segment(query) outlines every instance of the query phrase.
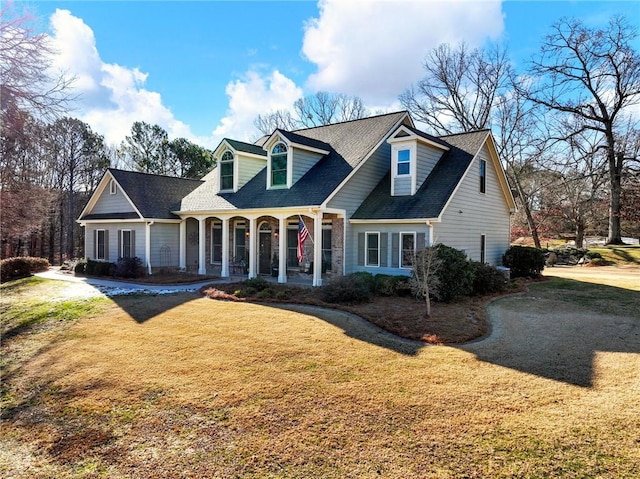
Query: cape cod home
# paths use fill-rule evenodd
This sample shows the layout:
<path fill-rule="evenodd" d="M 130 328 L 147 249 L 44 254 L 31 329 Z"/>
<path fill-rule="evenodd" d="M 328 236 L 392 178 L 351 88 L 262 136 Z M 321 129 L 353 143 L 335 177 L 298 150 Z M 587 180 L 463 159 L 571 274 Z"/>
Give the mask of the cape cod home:
<path fill-rule="evenodd" d="M 139 256 L 150 272 L 174 268 L 225 277 L 238 274 L 250 277 L 277 272 L 278 281 L 284 283 L 294 275 L 307 274 L 315 286 L 328 277 L 360 271 L 391 274 L 410 274 L 412 252 L 428 244 L 442 243 L 463 250 L 471 259 L 498 265 L 510 241 L 510 215 L 515 206 L 491 133 L 486 130 L 436 138 L 418 130 L 407 112 L 399 112 L 336 124 L 293 131 L 277 130 L 254 143 L 224 139 L 215 150 L 217 166 L 200 181 L 109 169 L 78 219 L 85 228 L 85 256 L 93 260 L 116 261 L 122 257 Z"/>

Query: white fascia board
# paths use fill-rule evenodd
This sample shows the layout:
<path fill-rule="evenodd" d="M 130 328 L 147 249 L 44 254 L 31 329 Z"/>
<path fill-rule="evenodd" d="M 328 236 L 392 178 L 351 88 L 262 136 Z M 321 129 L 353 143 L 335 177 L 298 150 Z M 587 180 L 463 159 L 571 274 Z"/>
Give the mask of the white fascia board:
<path fill-rule="evenodd" d="M 413 127 L 413 121 L 409 115 L 406 112 L 389 131 L 370 151 L 366 157 L 352 170 L 325 200 L 320 207 L 327 208 L 328 204 L 341 189 L 359 170 L 369 159 L 372 154 L 388 139 L 392 132 L 395 132 L 400 124 L 401 125 L 408 118 Z"/>
<path fill-rule="evenodd" d="M 444 151 L 448 151 L 451 149 L 446 146 L 436 142 L 417 134 L 401 125 L 394 133 L 399 131 L 403 131 L 407 133 L 407 135 L 399 137 L 390 137 L 387 141 L 387 143 L 392 144 L 401 142 L 406 141 L 418 141 L 424 144 L 429 145 Z"/>
<path fill-rule="evenodd" d="M 138 219 L 97 219 L 81 220 L 77 220 L 78 223 L 87 224 L 102 224 L 109 223 L 107 224 L 122 223 L 143 223 L 150 220 L 143 218 Z"/>
<path fill-rule="evenodd" d="M 292 143 L 294 142 L 290 143 L 290 147 L 296 148 L 312 152 L 317 153 L 324 155 L 329 155 L 330 151 L 318 148 L 313 147 L 306 145 L 298 143 Z"/>
<path fill-rule="evenodd" d="M 259 159 L 266 161 L 267 157 L 266 156 L 248 152 L 242 150 L 238 150 L 229 143 L 224 138 L 215 150 L 214 149 L 213 156 L 214 158 L 218 158 L 224 151 L 229 150 L 233 152 L 238 155 L 246 156 Z"/>
<path fill-rule="evenodd" d="M 231 218 L 236 216 L 245 218 L 252 217 L 268 216 L 277 217 L 281 216 L 285 214 L 289 216 L 299 214 L 303 214 L 308 215 L 310 212 L 314 214 L 319 211 L 330 213 L 332 212 L 339 213 L 344 213 L 344 210 L 332 209 L 330 210 L 322 209 L 320 205 L 307 205 L 303 206 L 268 208 L 221 210 L 195 211 L 172 211 L 172 213 L 183 217 L 216 217 L 220 218 L 227 217 Z"/>

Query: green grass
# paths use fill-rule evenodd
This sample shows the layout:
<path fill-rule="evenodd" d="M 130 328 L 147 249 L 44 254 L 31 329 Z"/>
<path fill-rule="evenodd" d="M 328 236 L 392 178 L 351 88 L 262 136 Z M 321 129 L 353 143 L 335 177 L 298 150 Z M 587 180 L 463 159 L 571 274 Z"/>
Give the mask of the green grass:
<path fill-rule="evenodd" d="M 619 245 L 621 246 L 612 245 L 599 248 L 588 248 L 591 251 L 600 253 L 605 260 L 615 264 L 631 264 L 640 265 L 640 245 Z"/>

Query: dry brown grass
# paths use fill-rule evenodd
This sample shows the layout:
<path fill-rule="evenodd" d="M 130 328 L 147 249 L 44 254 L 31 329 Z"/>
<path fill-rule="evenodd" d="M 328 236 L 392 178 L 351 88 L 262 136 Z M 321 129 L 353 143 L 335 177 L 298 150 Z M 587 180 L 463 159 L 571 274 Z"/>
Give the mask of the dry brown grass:
<path fill-rule="evenodd" d="M 189 293 L 170 296 L 117 297 L 102 313 L 51 332 L 8 379 L 0 445 L 0 476 L 20 478 L 235 478 L 396 478 L 577 477 L 630 478 L 640 475 L 638 355 L 611 351 L 598 352 L 594 358 L 594 381 L 592 387 L 582 387 L 479 359 L 483 342 L 471 349 L 435 346 L 398 339 L 346 313 L 334 310 L 320 315 L 313 307 L 292 311 L 268 305 L 213 301 Z M 547 288 L 529 299 L 539 305 L 553 289 Z M 13 347 L 25 338 L 13 337 Z"/>

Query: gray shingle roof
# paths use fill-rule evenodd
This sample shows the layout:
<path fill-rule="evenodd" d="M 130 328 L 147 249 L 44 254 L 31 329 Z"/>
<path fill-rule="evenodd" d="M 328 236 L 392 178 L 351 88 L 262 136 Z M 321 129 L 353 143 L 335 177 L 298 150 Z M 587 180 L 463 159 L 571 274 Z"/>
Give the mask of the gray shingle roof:
<path fill-rule="evenodd" d="M 488 129 L 469 133 L 440 137 L 440 141 L 450 147 L 449 151 L 445 152 L 414 196 L 391 196 L 390 190 L 391 186 L 390 172 L 385 176 L 353 215 L 353 219 L 371 220 L 396 219 L 422 219 L 437 218 L 474 157 L 485 142 L 488 135 Z"/>
<path fill-rule="evenodd" d="M 204 183 L 200 180 L 196 180 L 149 174 L 110 168 L 108 170 L 124 191 L 144 218 L 155 219 L 180 219 L 171 212 L 179 208 L 180 200 Z M 92 215 L 86 215 L 81 219 L 108 219 L 103 216 L 113 219 L 127 219 L 118 217 L 117 214 L 108 214 Z M 137 218 L 135 213 L 133 216 Z"/>
<path fill-rule="evenodd" d="M 245 152 L 262 156 L 267 156 L 267 152 L 260 146 L 253 144 L 226 138 L 222 141 L 225 141 L 233 148 L 237 151 Z"/>
<path fill-rule="evenodd" d="M 407 116 L 407 112 L 398 112 L 389 114 L 318 127 L 303 129 L 292 132 L 280 132 L 292 141 L 331 151 L 328 155 L 323 156 L 312 168 L 289 189 L 266 190 L 266 167 L 235 193 L 224 193 L 216 194 L 218 190 L 217 175 L 208 175 L 204 184 L 184 199 L 180 207 L 180 211 L 205 211 L 235 209 L 269 208 L 273 207 L 319 205 L 327 198 L 358 164 L 362 162 L 396 125 Z"/>

